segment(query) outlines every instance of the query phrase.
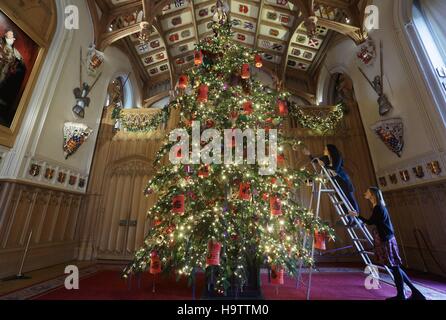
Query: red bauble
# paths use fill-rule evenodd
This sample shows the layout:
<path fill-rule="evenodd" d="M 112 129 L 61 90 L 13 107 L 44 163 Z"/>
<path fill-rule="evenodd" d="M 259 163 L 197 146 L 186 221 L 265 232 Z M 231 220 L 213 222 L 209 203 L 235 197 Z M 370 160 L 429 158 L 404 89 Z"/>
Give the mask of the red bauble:
<path fill-rule="evenodd" d="M 199 87 L 198 92 L 198 96 L 197 101 L 201 103 L 205 103 L 208 101 L 208 97 L 209 87 L 205 84 L 201 84 Z"/>
<path fill-rule="evenodd" d="M 187 87 L 189 83 L 189 79 L 187 75 L 181 75 L 179 78 L 178 84 L 178 88 L 182 90 L 185 90 Z"/>
<path fill-rule="evenodd" d="M 244 79 L 245 79 L 245 80 L 250 78 L 250 68 L 249 64 L 244 64 L 242 65 L 241 78 Z"/>

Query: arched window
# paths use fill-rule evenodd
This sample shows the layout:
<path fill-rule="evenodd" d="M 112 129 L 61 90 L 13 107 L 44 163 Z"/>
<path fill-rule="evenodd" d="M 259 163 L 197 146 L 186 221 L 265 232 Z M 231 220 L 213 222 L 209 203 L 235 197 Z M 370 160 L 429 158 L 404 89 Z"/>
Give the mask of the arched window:
<path fill-rule="evenodd" d="M 446 1 L 442 0 L 414 0 L 413 5 L 413 20 L 432 65 L 437 71 L 445 66 L 446 62 L 446 27 L 444 23 L 444 15 L 446 12 Z"/>
<path fill-rule="evenodd" d="M 425 87 L 433 100 L 425 102 L 427 108 L 435 107 L 431 111 L 439 114 L 433 118 L 443 134 L 446 123 L 446 28 L 444 25 L 442 16 L 446 9 L 446 1 L 442 0 L 394 0 L 399 11 L 399 21 L 414 57 L 417 61 L 416 69 L 424 79 Z"/>
<path fill-rule="evenodd" d="M 129 77 L 130 76 L 119 76 L 113 80 L 109 85 L 107 93 L 107 99 L 106 97 L 105 107 L 109 107 L 111 106 L 120 108 L 129 109 L 134 107 L 133 95 L 133 91 Z"/>

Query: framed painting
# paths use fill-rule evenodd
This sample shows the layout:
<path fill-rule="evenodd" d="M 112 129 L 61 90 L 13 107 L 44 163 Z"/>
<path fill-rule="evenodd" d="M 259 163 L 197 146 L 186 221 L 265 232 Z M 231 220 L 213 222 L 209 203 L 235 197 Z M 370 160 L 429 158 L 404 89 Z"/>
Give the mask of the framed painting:
<path fill-rule="evenodd" d="M 22 19 L 20 12 L 15 9 L 11 10 L 6 5 L 0 9 L 0 145 L 8 147 L 13 147 L 13 146 L 37 78 L 38 73 L 42 64 L 48 42 L 43 39 L 33 28 L 32 21 L 28 19 L 33 12 L 25 12 L 26 7 L 20 9 L 24 11 Z M 27 21 L 31 21 L 30 25 Z"/>

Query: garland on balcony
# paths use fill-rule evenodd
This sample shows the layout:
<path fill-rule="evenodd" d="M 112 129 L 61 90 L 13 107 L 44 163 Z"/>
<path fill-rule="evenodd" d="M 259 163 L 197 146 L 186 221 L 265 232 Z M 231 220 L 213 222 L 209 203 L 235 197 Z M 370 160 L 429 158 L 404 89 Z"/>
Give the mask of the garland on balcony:
<path fill-rule="evenodd" d="M 324 108 L 321 107 L 320 110 L 314 109 L 310 111 L 305 109 L 307 108 L 294 105 L 291 106 L 290 115 L 295 118 L 302 127 L 308 129 L 312 130 L 318 134 L 325 135 L 335 130 L 344 116 L 344 108 L 342 104 L 340 104 L 333 107 L 328 111 Z"/>
<path fill-rule="evenodd" d="M 119 125 L 119 129 L 129 132 L 136 132 L 145 133 L 154 131 L 158 129 L 161 125 L 166 123 L 169 118 L 170 114 L 170 110 L 168 107 L 164 107 L 161 111 L 153 115 L 141 114 L 132 114 L 123 112 L 123 109 L 119 108 L 115 108 L 112 113 L 112 118 L 116 120 Z"/>
<path fill-rule="evenodd" d="M 335 130 L 344 116 L 344 108 L 342 104 L 340 104 L 330 108 L 331 110 L 327 111 L 327 108 L 313 109 L 309 110 L 305 107 L 290 104 L 290 111 L 289 115 L 297 120 L 300 126 L 306 129 L 309 129 L 320 135 L 325 135 Z M 153 115 L 133 114 L 124 113 L 122 108 L 115 107 L 112 113 L 112 118 L 116 120 L 119 124 L 120 128 L 128 132 L 145 132 L 145 133 L 157 130 L 159 126 L 166 123 L 170 115 L 170 111 L 172 107 L 178 107 L 178 105 L 174 104 L 169 107 L 167 106 L 160 111 L 160 112 Z"/>

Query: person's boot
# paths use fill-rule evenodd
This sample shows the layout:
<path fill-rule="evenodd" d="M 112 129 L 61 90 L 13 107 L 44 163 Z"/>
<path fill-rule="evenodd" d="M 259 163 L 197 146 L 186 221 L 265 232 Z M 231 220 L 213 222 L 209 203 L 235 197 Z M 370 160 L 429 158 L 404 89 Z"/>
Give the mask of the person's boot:
<path fill-rule="evenodd" d="M 425 296 L 418 290 L 409 278 L 407 274 L 406 274 L 404 270 L 400 269 L 401 270 L 401 274 L 403 278 L 404 283 L 406 283 L 411 290 L 412 292 L 411 297 L 407 300 L 427 300 Z"/>
<path fill-rule="evenodd" d="M 404 291 L 404 284 L 403 275 L 402 275 L 399 267 L 394 267 L 392 268 L 391 268 L 393 276 L 394 276 L 395 285 L 397 290 L 397 295 L 393 297 L 388 298 L 385 300 L 406 300 L 405 294 Z"/>
<path fill-rule="evenodd" d="M 427 298 L 419 291 L 417 292 L 413 292 L 409 299 L 407 300 L 427 300 Z"/>

